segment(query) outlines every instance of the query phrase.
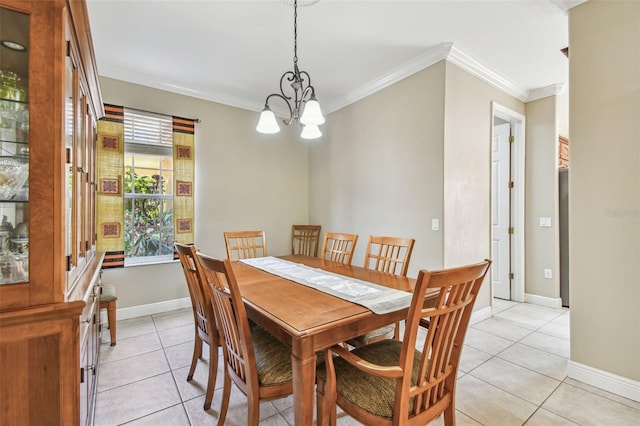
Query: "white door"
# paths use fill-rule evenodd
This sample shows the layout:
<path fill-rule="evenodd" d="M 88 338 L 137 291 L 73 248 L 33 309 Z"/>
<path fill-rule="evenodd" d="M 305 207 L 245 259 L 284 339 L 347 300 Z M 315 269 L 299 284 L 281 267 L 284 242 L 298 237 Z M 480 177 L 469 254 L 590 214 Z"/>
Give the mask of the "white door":
<path fill-rule="evenodd" d="M 494 122 L 492 142 L 492 258 L 492 276 L 493 297 L 509 300 L 511 299 L 510 264 L 510 236 L 509 232 L 510 222 L 510 191 L 509 187 L 510 175 L 510 146 L 509 139 L 511 131 L 510 124 L 496 117 Z"/>

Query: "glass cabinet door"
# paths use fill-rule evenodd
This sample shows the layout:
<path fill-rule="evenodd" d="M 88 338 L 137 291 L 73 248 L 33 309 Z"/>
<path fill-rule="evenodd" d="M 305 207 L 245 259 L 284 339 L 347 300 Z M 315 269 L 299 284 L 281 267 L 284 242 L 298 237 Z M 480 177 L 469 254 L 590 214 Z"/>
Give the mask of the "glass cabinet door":
<path fill-rule="evenodd" d="M 0 285 L 29 281 L 29 95 L 28 90 L 29 68 L 29 15 L 0 7 Z"/>

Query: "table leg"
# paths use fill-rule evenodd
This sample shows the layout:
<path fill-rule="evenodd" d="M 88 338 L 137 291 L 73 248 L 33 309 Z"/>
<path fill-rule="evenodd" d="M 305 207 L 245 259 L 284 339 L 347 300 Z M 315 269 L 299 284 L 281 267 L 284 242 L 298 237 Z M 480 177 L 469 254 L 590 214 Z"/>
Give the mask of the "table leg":
<path fill-rule="evenodd" d="M 292 350 L 293 395 L 294 397 L 294 407 L 295 425 L 300 426 L 312 425 L 313 421 L 315 394 L 316 357 L 314 351 L 310 348 L 304 348 L 294 343 Z"/>

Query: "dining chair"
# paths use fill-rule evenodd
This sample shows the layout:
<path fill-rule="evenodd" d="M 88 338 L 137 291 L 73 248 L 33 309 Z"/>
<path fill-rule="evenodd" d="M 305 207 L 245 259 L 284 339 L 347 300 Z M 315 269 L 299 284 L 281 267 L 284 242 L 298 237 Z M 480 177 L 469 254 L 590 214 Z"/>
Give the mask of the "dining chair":
<path fill-rule="evenodd" d="M 198 253 L 198 257 L 206 278 L 206 288 L 210 298 L 213 302 L 218 321 L 223 349 L 223 356 L 226 367 L 224 379 L 223 396 L 218 425 L 224 425 L 230 397 L 231 381 L 245 394 L 248 400 L 248 425 L 258 425 L 260 401 L 281 398 L 293 394 L 291 355 L 291 349 L 261 328 L 251 328 L 240 291 L 233 272 L 230 259 L 220 260 Z"/>
<path fill-rule="evenodd" d="M 369 236 L 364 262 L 364 268 L 402 276 L 406 276 L 415 240 L 410 238 L 406 238 L 382 236 Z M 353 339 L 350 339 L 347 343 L 352 346 L 356 347 L 393 337 L 398 340 L 400 331 L 400 322 L 375 330 Z"/>
<path fill-rule="evenodd" d="M 292 225 L 292 255 L 297 255 L 295 254 L 317 257 L 318 256 L 318 252 L 320 237 L 321 225 Z"/>
<path fill-rule="evenodd" d="M 350 265 L 351 264 L 356 244 L 359 236 L 355 234 L 339 233 L 327 233 L 324 238 L 321 253 L 323 258 L 327 260 L 343 263 Z"/>
<path fill-rule="evenodd" d="M 410 238 L 405 238 L 381 236 L 369 236 L 367 247 L 365 254 L 364 267 L 370 269 L 402 276 L 406 276 L 415 240 Z"/>
<path fill-rule="evenodd" d="M 207 386 L 204 405 L 204 409 L 208 410 L 211 405 L 217 375 L 219 339 L 212 302 L 206 296 L 204 289 L 204 276 L 198 262 L 195 246 L 174 243 L 186 280 L 191 300 L 194 318 L 195 330 L 194 346 L 191 364 L 187 377 L 187 382 L 192 380 L 198 361 L 202 357 L 203 343 L 206 343 L 209 350 L 209 368 Z"/>
<path fill-rule="evenodd" d="M 265 231 L 238 231 L 234 232 L 224 232 L 225 242 L 227 253 L 227 257 L 231 260 L 247 259 L 267 256 L 267 248 Z"/>
<path fill-rule="evenodd" d="M 358 422 L 369 425 L 424 425 L 444 412 L 444 425 L 455 425 L 455 394 L 459 360 L 465 335 L 476 297 L 492 261 L 486 260 L 481 263 L 434 272 L 423 270 L 419 273 L 409 309 L 403 340 L 387 339 L 349 351 L 340 345 L 333 346 L 325 351 L 325 363 L 317 368 L 317 425 L 336 424 L 336 405 Z M 435 305 L 425 309 L 425 295 L 436 291 Z M 420 322 L 427 318 L 430 322 L 426 333 L 418 333 Z"/>

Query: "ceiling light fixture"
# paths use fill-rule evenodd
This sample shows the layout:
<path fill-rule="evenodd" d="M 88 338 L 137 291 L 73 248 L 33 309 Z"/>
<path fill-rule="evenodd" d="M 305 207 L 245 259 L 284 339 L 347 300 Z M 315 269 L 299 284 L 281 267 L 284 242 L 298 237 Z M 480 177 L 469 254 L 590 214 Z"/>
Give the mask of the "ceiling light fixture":
<path fill-rule="evenodd" d="M 25 52 L 27 49 L 25 46 L 19 43 L 9 40 L 0 40 L 0 44 L 5 47 L 15 51 L 21 52 Z"/>
<path fill-rule="evenodd" d="M 305 139 L 316 139 L 323 135 L 318 126 L 326 122 L 316 97 L 309 74 L 305 71 L 300 71 L 297 64 L 297 0 L 294 0 L 294 42 L 293 71 L 287 71 L 280 77 L 280 93 L 275 93 L 268 95 L 256 129 L 259 133 L 272 134 L 280 131 L 275 115 L 269 106 L 269 102 L 272 97 L 282 99 L 286 104 L 289 110 L 289 119 L 282 121 L 286 126 L 299 122 L 303 127 L 301 137 Z M 289 83 L 292 91 L 287 88 L 287 93 L 285 93 L 285 81 Z"/>

